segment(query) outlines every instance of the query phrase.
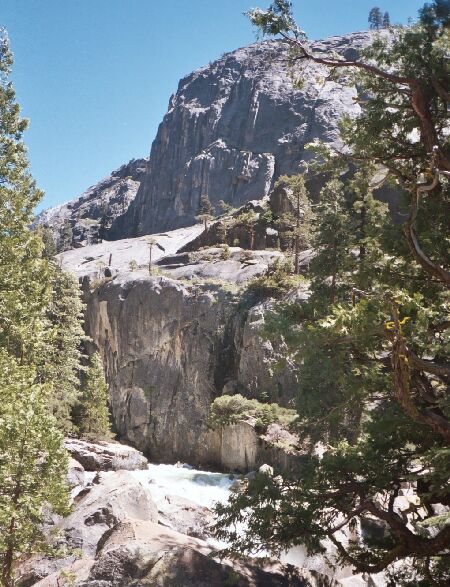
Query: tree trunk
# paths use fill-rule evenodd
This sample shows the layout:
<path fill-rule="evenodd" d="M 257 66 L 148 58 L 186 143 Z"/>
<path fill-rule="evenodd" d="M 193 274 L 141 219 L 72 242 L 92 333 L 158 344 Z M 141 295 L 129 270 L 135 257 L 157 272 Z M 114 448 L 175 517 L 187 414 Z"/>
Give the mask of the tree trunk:
<path fill-rule="evenodd" d="M 9 534 L 11 538 L 3 559 L 1 582 L 3 587 L 13 587 L 14 583 L 12 576 L 12 572 L 13 558 L 14 551 L 12 543 L 12 536 L 14 532 L 15 519 L 13 518 L 10 525 L 9 530 Z"/>
<path fill-rule="evenodd" d="M 300 217 L 300 196 L 297 192 L 297 197 L 296 220 L 295 245 L 294 256 L 294 270 L 295 274 L 299 274 L 299 239 Z"/>

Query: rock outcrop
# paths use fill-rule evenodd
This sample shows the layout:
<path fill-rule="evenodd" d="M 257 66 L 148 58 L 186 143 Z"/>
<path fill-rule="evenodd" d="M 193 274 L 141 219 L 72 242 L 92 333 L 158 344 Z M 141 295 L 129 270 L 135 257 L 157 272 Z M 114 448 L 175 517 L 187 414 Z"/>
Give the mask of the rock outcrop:
<path fill-rule="evenodd" d="M 93 485 L 86 494 L 80 493 L 77 499 L 76 507 L 72 513 L 61 521 L 58 526 L 63 533 L 67 544 L 72 548 L 80 549 L 88 555 L 94 555 L 100 543 L 117 524 L 126 520 L 139 520 L 157 523 L 159 519 L 157 509 L 148 491 L 141 482 L 126 471 L 116 471 L 114 472 L 100 473 Z"/>
<path fill-rule="evenodd" d="M 211 432 L 206 425 L 210 404 L 217 395 L 242 392 L 249 397 L 260 397 L 264 392 L 270 400 L 288 405 L 295 390 L 295 375 L 287 371 L 269 375 L 270 360 L 276 358 L 276 351 L 271 344 L 260 339 L 257 326 L 261 326 L 269 306 L 259 304 L 249 299 L 247 305 L 240 303 L 240 292 L 233 291 L 233 284 L 225 281 L 200 285 L 163 276 L 150 276 L 142 272 L 121 274 L 93 291 L 86 291 L 87 305 L 86 322 L 89 334 L 102 353 L 110 390 L 110 403 L 116 428 L 120 436 L 141 450 L 154 461 L 163 462 L 181 461 L 238 470 L 248 470 L 265 461 L 262 443 L 254 431 Z M 232 442 L 242 450 L 247 446 L 248 455 L 235 456 L 227 448 L 227 442 Z M 251 434 L 251 442 L 242 436 Z"/>
<path fill-rule="evenodd" d="M 239 587 L 338 587 L 338 583 L 325 575 L 272 561 L 262 567 L 254 562 L 218 561 L 210 556 L 211 550 L 204 542 L 148 522 L 128 521 L 116 526 L 102 545 L 95 558 L 88 556 L 64 568 L 66 575 L 71 576 L 71 584 L 80 587 L 151 587 L 222 587 L 228 585 Z M 61 572 L 57 572 L 34 584 L 38 587 L 53 587 L 61 576 Z"/>
<path fill-rule="evenodd" d="M 220 561 L 211 555 L 218 543 L 208 539 L 207 525 L 212 521 L 212 511 L 177 495 L 166 494 L 155 503 L 153 489 L 148 477 L 143 472 L 114 471 L 98 473 L 91 482 L 78 487 L 71 514 L 66 518 L 55 518 L 48 529 L 49 547 L 53 549 L 53 555 L 33 555 L 19 565 L 15 584 L 19 587 L 69 585 L 80 587 L 133 587 L 142 586 L 181 587 L 203 587 L 231 585 L 246 587 L 332 587 L 339 585 L 330 575 L 299 568 L 273 560 L 259 561 L 255 559 L 242 562 L 226 560 Z"/>
<path fill-rule="evenodd" d="M 338 121 L 345 115 L 356 116 L 360 106 L 353 100 L 357 92 L 344 75 L 335 82 L 327 78 L 328 69 L 312 62 L 298 65 L 292 76 L 288 61 L 289 46 L 283 41 L 272 40 L 254 44 L 223 55 L 220 59 L 189 74 L 180 81 L 177 92 L 170 98 L 168 110 L 161 123 L 151 149 L 150 159 L 132 161 L 86 191 L 80 198 L 42 213 L 37 221 L 51 227 L 57 236 L 68 223 L 73 230 L 73 246 L 91 244 L 98 237 L 117 240 L 193 225 L 202 194 L 208 194 L 217 214 L 219 201 L 223 200 L 236 207 L 267 195 L 280 174 L 297 174 L 311 155 L 304 147 L 316 139 L 339 145 Z M 359 51 L 371 42 L 371 32 L 359 32 L 312 43 L 311 50 L 318 52 L 334 51 L 348 58 L 357 58 Z M 309 187 L 314 195 L 320 186 L 320 180 L 311 178 Z M 301 88 L 293 82 L 294 78 L 302 78 Z"/>
<path fill-rule="evenodd" d="M 73 438 L 69 438 L 65 440 L 65 447 L 73 458 L 74 464 L 78 463 L 84 471 L 103 471 L 136 470 L 145 469 L 148 464 L 147 459 L 137 450 L 132 447 L 115 442 L 99 441 L 95 443 Z M 70 471 L 76 480 L 76 473 L 79 469 L 74 466 Z"/>
<path fill-rule="evenodd" d="M 57 245 L 61 244 L 61 236 L 65 230 L 69 230 L 71 242 L 65 243 L 66 247 L 77 246 L 85 246 L 93 243 L 106 236 L 109 228 L 114 220 L 125 213 L 135 197 L 141 182 L 148 170 L 149 159 L 134 159 L 113 172 L 107 177 L 88 189 L 79 197 L 66 203 L 44 211 L 37 217 L 36 222 L 51 229 Z"/>
<path fill-rule="evenodd" d="M 125 214 L 115 220 L 109 233 L 114 239 L 147 234 L 194 224 L 201 195 L 208 194 L 216 210 L 220 199 L 237 207 L 252 199 L 259 199 L 268 194 L 276 178 L 283 174 L 294 174 L 300 171 L 302 162 L 311 158 L 304 146 L 317 139 L 338 144 L 338 121 L 343 115 L 357 116 L 360 107 L 353 101 L 357 88 L 346 85 L 343 77 L 341 81 L 329 81 L 327 67 L 312 63 L 300 64 L 293 74 L 303 80 L 302 88 L 295 87 L 288 63 L 288 45 L 283 41 L 264 41 L 226 54 L 218 60 L 181 79 L 176 94 L 171 97 L 168 111 L 161 123 L 151 151 L 149 172 L 145 175 L 136 197 Z M 370 42 L 371 33 L 355 33 L 340 37 L 334 37 L 311 44 L 313 51 L 334 51 L 346 57 L 357 58 L 358 51 Z M 311 185 L 313 192 L 318 188 Z"/>
<path fill-rule="evenodd" d="M 157 504 L 159 516 L 159 523 L 186 535 L 198 538 L 205 538 L 211 536 L 211 532 L 210 527 L 213 522 L 213 513 L 209 508 L 201 506 L 191 500 L 175 495 L 165 495 Z"/>
<path fill-rule="evenodd" d="M 126 521 L 140 521 L 157 524 L 158 520 L 158 512 L 148 490 L 141 482 L 126 471 L 99 473 L 95 478 L 93 483 L 80 485 L 74 500 L 73 512 L 65 518 L 55 519 L 48 529 L 50 546 L 54 549 L 55 556 L 44 556 L 34 555 L 20 566 L 18 586 L 23 587 L 34 585 L 41 579 L 55 573 L 59 576 L 60 570 L 74 563 L 78 567 L 80 554 L 88 558 L 93 557 L 115 527 Z"/>

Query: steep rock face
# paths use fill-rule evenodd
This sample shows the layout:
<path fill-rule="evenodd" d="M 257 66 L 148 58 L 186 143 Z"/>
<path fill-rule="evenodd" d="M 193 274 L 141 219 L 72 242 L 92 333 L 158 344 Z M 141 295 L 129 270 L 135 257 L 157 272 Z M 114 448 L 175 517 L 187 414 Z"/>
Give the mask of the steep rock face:
<path fill-rule="evenodd" d="M 149 159 L 135 159 L 122 166 L 107 177 L 84 192 L 80 197 L 59 206 L 44 211 L 36 218 L 36 223 L 41 224 L 51 229 L 58 244 L 65 226 L 70 226 L 72 233 L 72 242 L 67 245 L 82 246 L 91 244 L 104 234 L 106 236 L 110 224 L 118 217 L 124 214 L 135 197 L 141 182 L 148 168 Z"/>
<path fill-rule="evenodd" d="M 89 332 L 104 355 L 113 415 L 120 435 L 151 455 L 151 459 L 169 462 L 179 460 L 200 462 L 208 458 L 209 447 L 205 446 L 203 422 L 213 396 L 214 348 L 218 343 L 218 334 L 221 323 L 226 322 L 230 307 L 225 301 L 216 307 L 211 293 L 196 290 L 191 293 L 180 283 L 161 277 L 144 277 L 135 279 L 120 278 L 98 290 L 88 302 L 88 316 Z"/>
<path fill-rule="evenodd" d="M 210 431 L 206 425 L 210 404 L 218 394 L 240 392 L 252 398 L 263 395 L 286 405 L 295 393 L 295 378 L 292 373 L 268 373 L 270 358 L 276 356 L 276 350 L 260 341 L 256 326 L 263 322 L 263 308 L 256 305 L 253 309 L 240 304 L 240 298 L 224 286 L 216 285 L 198 286 L 160 276 L 151 277 L 140 272 L 119 275 L 112 281 L 87 294 L 87 329 L 95 344 L 102 351 L 110 390 L 110 400 L 116 428 L 121 436 L 146 453 L 153 461 L 168 462 L 180 461 L 243 471 L 252 469 L 268 460 L 281 467 L 290 465 L 281 454 L 271 450 L 248 426 L 233 427 L 223 431 Z M 230 451 L 229 446 L 246 446 L 248 451 Z"/>
<path fill-rule="evenodd" d="M 171 98 L 168 111 L 161 123 L 151 151 L 151 166 L 140 187 L 137 196 L 125 214 L 115 220 L 109 234 L 113 238 L 142 235 L 192 224 L 197 213 L 201 194 L 208 194 L 214 207 L 222 199 L 235 206 L 267 195 L 278 175 L 299 173 L 301 162 L 309 157 L 304 146 L 315 139 L 338 143 L 338 121 L 344 115 L 358 115 L 359 107 L 353 100 L 357 89 L 326 79 L 328 69 L 310 62 L 299 65 L 295 74 L 303 79 L 303 88 L 295 89 L 288 65 L 288 45 L 282 41 L 265 41 L 234 51 L 183 78 L 175 95 Z M 370 42 L 371 33 L 355 33 L 341 37 L 334 37 L 312 44 L 313 51 L 335 51 L 349 58 L 356 58 L 359 50 Z"/>
<path fill-rule="evenodd" d="M 58 241 L 64 228 L 70 225 L 72 232 L 72 246 L 85 246 L 101 238 L 116 240 L 192 225 L 197 214 L 201 195 L 208 194 L 217 211 L 221 199 L 235 206 L 266 196 L 280 175 L 298 173 L 310 156 L 304 146 L 317 139 L 339 145 L 338 121 L 345 115 L 356 116 L 361 109 L 353 99 L 357 92 L 356 88 L 346 84 L 345 74 L 337 81 L 329 81 L 327 67 L 307 62 L 296 65 L 293 77 L 288 64 L 289 47 L 284 41 L 264 41 L 226 54 L 216 61 L 191 73 L 180 81 L 177 92 L 171 97 L 168 110 L 160 125 L 148 159 L 132 160 L 74 200 L 41 213 L 36 222 L 51 227 Z M 359 32 L 312 43 L 311 50 L 318 52 L 336 52 L 349 59 L 357 59 L 360 50 L 371 42 L 371 32 Z M 313 195 L 317 193 L 321 180 L 311 178 L 309 187 Z M 380 194 L 391 201 L 396 194 Z M 293 78 L 302 80 L 301 88 L 293 82 Z"/>

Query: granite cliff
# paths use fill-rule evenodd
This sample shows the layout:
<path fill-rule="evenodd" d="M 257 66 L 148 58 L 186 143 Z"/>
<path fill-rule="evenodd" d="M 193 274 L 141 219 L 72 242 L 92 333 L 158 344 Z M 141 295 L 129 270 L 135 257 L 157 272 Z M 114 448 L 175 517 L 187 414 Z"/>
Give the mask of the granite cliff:
<path fill-rule="evenodd" d="M 276 359 L 277 349 L 260 337 L 259 330 L 272 303 L 246 294 L 246 284 L 252 278 L 265 273 L 271 265 L 284 255 L 278 251 L 248 251 L 232 246 L 225 256 L 221 247 L 203 248 L 197 252 L 174 255 L 174 251 L 197 237 L 201 228 L 197 225 L 154 236 L 165 252 L 155 246 L 153 276 L 148 272 L 148 246 L 145 237 L 98 244 L 65 252 L 61 258 L 64 267 L 75 272 L 83 283 L 86 305 L 86 329 L 94 344 L 101 352 L 110 389 L 110 406 L 119 436 L 145 452 L 155 462 L 181 461 L 229 470 L 248 471 L 265 462 L 284 467 L 288 462 L 283 454 L 260 439 L 250 426 L 243 424 L 224 431 L 211 431 L 206 424 L 211 403 L 218 395 L 240 393 L 250 398 L 266 397 L 270 401 L 289 406 L 295 389 L 295 374 L 288 370 L 270 375 L 270 362 Z M 307 295 L 306 287 L 296 294 L 301 298 Z"/>
<path fill-rule="evenodd" d="M 227 54 L 213 63 L 194 72 L 181 80 L 176 94 L 171 98 L 168 111 L 161 124 L 151 150 L 152 171 L 146 175 L 134 202 L 126 214 L 113 224 L 112 233 L 115 237 L 136 236 L 193 224 L 202 194 L 208 194 L 214 207 L 221 199 L 237 207 L 247 201 L 267 195 L 277 176 L 286 173 L 297 173 L 305 156 L 305 145 L 317 138 L 332 142 L 338 141 L 337 123 L 343 114 L 358 114 L 359 108 L 353 101 L 356 90 L 335 82 L 325 81 L 326 68 L 312 64 L 304 64 L 298 73 L 303 79 L 303 89 L 295 89 L 289 69 L 287 45 L 281 41 L 265 41 Z M 368 34 L 356 34 L 317 43 L 315 49 L 336 50 L 345 53 L 367 42 Z"/>
<path fill-rule="evenodd" d="M 279 175 L 298 173 L 310 156 L 304 149 L 307 144 L 317 139 L 339 145 L 338 121 L 345 115 L 356 116 L 360 110 L 354 99 L 358 89 L 345 83 L 345 76 L 337 81 L 328 80 L 326 67 L 312 63 L 302 63 L 294 68 L 294 77 L 301 79 L 301 86 L 295 83 L 289 65 L 289 47 L 282 41 L 266 41 L 236 50 L 181 79 L 176 93 L 171 97 L 168 110 L 161 123 L 151 149 L 150 159 L 131 162 L 69 204 L 44 213 L 39 221 L 51 225 L 58 231 L 62 219 L 69 219 L 74 231 L 74 245 L 92 243 L 89 234 L 96 230 L 86 228 L 86 224 L 96 225 L 102 216 L 103 238 L 118 240 L 193 225 L 198 209 L 201 195 L 208 194 L 217 212 L 220 199 L 236 207 L 267 195 Z M 359 51 L 371 41 L 371 32 L 361 32 L 314 42 L 311 47 L 315 51 L 334 51 L 348 58 L 357 58 Z M 313 195 L 317 192 L 319 185 L 314 179 L 309 186 Z"/>
<path fill-rule="evenodd" d="M 133 159 L 96 184 L 90 187 L 80 196 L 66 203 L 41 212 L 35 222 L 46 226 L 53 232 L 56 245 L 60 248 L 62 235 L 69 228 L 71 242 L 65 243 L 67 248 L 91 245 L 107 235 L 108 229 L 116 218 L 124 214 L 135 197 L 141 182 L 147 170 L 149 161 L 145 159 Z"/>

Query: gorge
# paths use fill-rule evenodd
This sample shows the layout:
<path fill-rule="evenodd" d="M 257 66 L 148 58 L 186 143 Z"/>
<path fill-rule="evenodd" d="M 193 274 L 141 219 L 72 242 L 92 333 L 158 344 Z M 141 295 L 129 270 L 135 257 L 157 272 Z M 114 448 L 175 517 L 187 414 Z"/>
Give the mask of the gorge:
<path fill-rule="evenodd" d="M 73 511 L 66 517 L 47 520 L 64 548 L 80 548 L 86 560 L 60 557 L 55 564 L 43 556 L 36 563 L 40 575 L 25 568 L 21 585 L 50 586 L 68 573 L 76 586 L 193 585 L 379 586 L 392 584 L 383 569 L 388 565 L 402 577 L 404 560 L 419 553 L 429 562 L 433 544 L 445 551 L 447 502 L 435 488 L 434 466 L 441 461 L 445 379 L 439 351 L 445 294 L 439 281 L 424 279 L 428 258 L 414 251 L 416 208 L 406 215 L 398 185 L 385 181 L 395 159 L 397 176 L 412 177 L 427 156 L 411 130 L 407 87 L 416 92 L 416 80 L 380 71 L 386 89 L 371 80 L 374 108 L 359 80 L 337 66 L 332 76 L 321 55 L 354 62 L 374 39 L 373 33 L 360 32 L 311 43 L 309 58 L 292 60 L 292 40 L 265 41 L 231 52 L 180 80 L 147 158 L 132 160 L 74 200 L 40 214 L 35 223 L 55 240 L 57 266 L 75 275 L 83 294 L 87 354 L 101 357 L 114 433 L 122 444 L 66 439 L 71 465 Z M 220 508 L 215 534 L 250 556 L 243 563 L 214 557 L 210 507 L 215 498 L 230 505 Z M 341 155 L 331 177 L 329 167 L 315 172 L 310 146 L 319 145 Z M 418 201 L 426 171 L 399 183 Z M 391 38 L 381 31 L 373 49 L 382 64 Z M 254 560 L 262 543 L 271 545 L 281 560 Z M 434 212 L 437 200 L 430 197 L 422 205 L 439 225 L 443 218 Z M 437 256 L 442 245 L 427 233 L 425 241 Z M 363 153 L 349 164 L 349 145 Z M 391 91 L 396 101 L 385 107 L 384 94 Z M 442 172 L 433 168 L 432 192 Z M 421 336 L 425 352 L 412 351 Z M 404 123 L 403 136 L 397 138 L 398 121 Z M 389 155 L 399 145 L 409 153 Z M 417 472 L 416 459 L 427 463 Z"/>

